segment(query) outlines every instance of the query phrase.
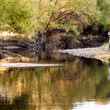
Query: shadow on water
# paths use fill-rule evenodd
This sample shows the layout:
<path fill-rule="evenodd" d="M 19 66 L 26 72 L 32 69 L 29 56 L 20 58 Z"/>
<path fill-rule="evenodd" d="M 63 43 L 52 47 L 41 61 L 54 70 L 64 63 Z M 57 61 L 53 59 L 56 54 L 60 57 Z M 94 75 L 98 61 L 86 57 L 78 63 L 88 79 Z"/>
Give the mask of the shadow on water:
<path fill-rule="evenodd" d="M 0 100 L 0 109 L 3 110 L 28 110 L 28 95 L 26 94 L 23 95 L 23 93 L 21 96 L 17 97 L 17 96 L 13 99 L 13 103 L 10 103 L 9 99 L 7 97 L 3 98 L 3 96 Z"/>
<path fill-rule="evenodd" d="M 104 64 L 103 64 L 98 61 L 75 60 L 74 62 L 68 63 L 68 62 L 64 64 L 64 67 L 56 67 L 48 68 L 50 67 L 40 68 L 30 68 L 24 69 L 26 68 L 19 69 L 13 68 L 15 69 L 9 69 L 5 71 L 0 76 L 0 94 L 2 98 L 0 98 L 0 109 L 3 110 L 72 110 L 76 105 L 74 104 L 78 102 L 89 101 L 93 100 L 97 103 L 102 102 L 100 103 L 104 103 L 109 102 L 110 94 L 110 81 L 108 77 L 108 65 Z"/>

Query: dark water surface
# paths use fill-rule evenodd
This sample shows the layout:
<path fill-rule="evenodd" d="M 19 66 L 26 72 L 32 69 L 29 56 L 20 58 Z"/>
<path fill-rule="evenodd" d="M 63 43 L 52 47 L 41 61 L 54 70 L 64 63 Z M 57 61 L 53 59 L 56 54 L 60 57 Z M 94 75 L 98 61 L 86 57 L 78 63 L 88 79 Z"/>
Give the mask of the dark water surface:
<path fill-rule="evenodd" d="M 102 64 L 96 61 L 97 62 L 87 62 L 79 60 L 77 60 L 71 63 L 65 63 L 64 67 L 56 67 L 48 68 L 50 67 L 40 68 L 24 68 L 5 69 L 1 68 L 0 71 L 0 110 L 96 110 L 94 109 L 101 110 L 110 110 L 110 83 L 109 66 L 105 64 Z"/>

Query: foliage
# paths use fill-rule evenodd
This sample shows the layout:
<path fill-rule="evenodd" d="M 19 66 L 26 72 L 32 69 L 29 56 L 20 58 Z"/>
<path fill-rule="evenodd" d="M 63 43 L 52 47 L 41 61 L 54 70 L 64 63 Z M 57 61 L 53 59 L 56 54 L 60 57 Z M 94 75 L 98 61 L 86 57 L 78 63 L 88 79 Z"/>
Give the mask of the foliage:
<path fill-rule="evenodd" d="M 12 1 L 8 0 L 0 0 L 0 28 L 3 29 L 9 29 L 19 32 L 24 32 L 28 31 L 31 27 L 32 26 L 31 19 L 32 14 L 31 10 L 31 6 L 30 3 L 25 0 L 10 0 Z"/>
<path fill-rule="evenodd" d="M 97 0 L 98 9 L 99 9 L 101 14 L 100 19 L 100 21 L 98 21 L 106 27 L 104 28 L 109 28 L 110 30 L 110 20 L 109 22 L 110 16 L 110 1 L 108 0 Z"/>
<path fill-rule="evenodd" d="M 79 34 L 83 31 L 83 29 L 89 25 L 97 24 L 101 24 L 105 26 L 107 29 L 110 25 L 109 19 L 110 17 L 110 4 L 109 0 L 18 0 L 0 0 L 0 16 L 1 14 L 0 21 L 0 28 L 2 29 L 6 29 L 8 26 L 8 29 L 15 30 L 18 32 L 31 32 L 35 31 L 36 32 L 41 31 L 45 31 L 52 28 L 60 28 L 68 30 L 72 30 L 74 32 L 78 35 Z"/>
<path fill-rule="evenodd" d="M 98 17 L 95 15 L 98 14 L 97 8 L 97 4 L 96 0 L 65 0 L 61 1 L 57 0 L 37 0 L 37 5 L 38 3 L 37 10 L 37 15 L 36 15 L 38 19 L 37 20 L 37 25 L 38 29 L 44 30 L 50 28 L 62 28 L 68 30 L 72 30 L 77 34 L 82 31 L 83 27 L 87 26 L 89 24 L 94 22 L 98 20 Z"/>

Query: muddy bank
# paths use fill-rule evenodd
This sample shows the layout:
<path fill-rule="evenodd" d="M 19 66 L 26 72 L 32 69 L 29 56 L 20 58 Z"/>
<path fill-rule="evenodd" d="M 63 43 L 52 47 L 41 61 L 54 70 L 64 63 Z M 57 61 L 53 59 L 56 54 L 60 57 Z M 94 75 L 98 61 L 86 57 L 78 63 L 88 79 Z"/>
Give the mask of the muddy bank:
<path fill-rule="evenodd" d="M 100 46 L 104 43 L 108 41 L 107 31 L 93 30 L 88 27 L 88 28 L 84 30 L 84 31 L 81 35 L 77 36 L 71 31 L 67 32 L 65 30 L 61 29 L 52 29 L 45 32 L 36 34 L 34 37 L 35 38 L 34 41 L 24 40 L 0 40 L 0 48 L 1 52 L 0 55 L 0 59 L 5 58 L 12 53 L 12 55 L 15 54 L 21 55 L 26 57 L 30 56 L 32 57 L 36 57 L 37 60 L 59 60 L 72 59 L 72 56 L 58 54 L 54 53 L 57 49 L 68 49 L 79 48 L 96 47 Z"/>
<path fill-rule="evenodd" d="M 0 61 L 3 62 L 23 62 L 21 61 L 26 62 L 32 61 L 29 59 L 33 56 L 32 55 L 30 51 L 30 47 L 32 47 L 29 45 L 33 44 L 29 41 L 27 40 L 22 41 L 24 40 L 20 41 L 22 40 L 14 40 L 16 39 L 12 40 L 11 39 L 9 40 L 1 40 L 0 38 Z"/>

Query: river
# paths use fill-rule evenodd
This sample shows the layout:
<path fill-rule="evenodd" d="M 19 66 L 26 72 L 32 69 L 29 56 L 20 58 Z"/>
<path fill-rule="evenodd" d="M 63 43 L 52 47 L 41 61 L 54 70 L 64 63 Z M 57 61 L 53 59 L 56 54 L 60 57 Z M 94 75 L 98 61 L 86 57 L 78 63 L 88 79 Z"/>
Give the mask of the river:
<path fill-rule="evenodd" d="M 102 64 L 101 62 L 94 60 L 89 60 L 77 59 L 72 62 L 67 62 L 61 67 L 47 67 L 25 68 L 11 68 L 7 69 L 3 68 L 0 69 L 0 110 L 97 110 L 110 110 L 110 73 L 109 65 L 105 64 Z"/>

